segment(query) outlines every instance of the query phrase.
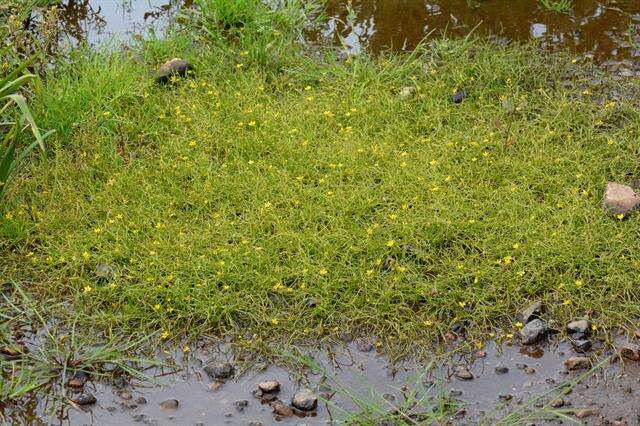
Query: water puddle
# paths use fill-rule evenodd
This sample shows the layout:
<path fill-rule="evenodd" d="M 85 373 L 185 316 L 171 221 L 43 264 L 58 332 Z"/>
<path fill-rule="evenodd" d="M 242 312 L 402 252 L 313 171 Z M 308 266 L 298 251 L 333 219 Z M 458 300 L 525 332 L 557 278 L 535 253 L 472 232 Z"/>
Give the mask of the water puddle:
<path fill-rule="evenodd" d="M 314 38 L 327 38 L 353 52 L 365 49 L 376 52 L 386 49 L 411 51 L 426 35 L 439 38 L 442 34 L 463 36 L 472 32 L 482 35 L 490 35 L 502 42 L 536 40 L 551 49 L 569 49 L 577 53 L 593 56 L 598 62 L 632 60 L 640 55 L 640 3 L 636 0 L 575 0 L 567 13 L 557 13 L 545 9 L 538 0 L 487 0 L 327 0 L 325 12 L 328 19 L 320 34 L 314 34 Z M 74 41 L 85 40 L 91 43 L 99 43 L 113 36 L 123 39 L 145 32 L 150 28 L 162 28 L 180 8 L 189 7 L 193 0 L 64 0 L 62 8 L 62 28 Z"/>
<path fill-rule="evenodd" d="M 357 414 L 365 405 L 375 404 L 383 414 L 402 406 L 405 415 L 428 414 L 458 424 L 489 424 L 519 409 L 531 417 L 513 417 L 517 420 L 538 421 L 545 425 L 543 406 L 554 399 L 554 410 L 564 410 L 564 414 L 583 416 L 584 421 L 593 424 L 638 424 L 640 413 L 637 404 L 640 387 L 640 363 L 628 361 L 624 363 L 613 358 L 575 387 L 562 388 L 562 384 L 578 377 L 588 370 L 568 371 L 563 363 L 570 357 L 577 355 L 567 344 L 554 344 L 523 350 L 515 346 L 489 346 L 482 351 L 456 355 L 431 364 L 411 362 L 390 364 L 387 358 L 375 351 L 363 352 L 354 345 L 301 351 L 314 359 L 314 365 L 294 363 L 288 368 L 266 363 L 254 363 L 246 369 L 228 352 L 216 345 L 195 351 L 184 358 L 179 351 L 174 360 L 183 367 L 177 373 L 172 369 L 157 368 L 148 372 L 156 377 L 158 384 L 137 380 L 116 383 L 88 382 L 84 387 L 97 397 L 97 403 L 83 408 L 66 404 L 55 424 L 90 424 L 111 425 L 134 424 L 183 425 L 267 425 L 334 424 Z M 11 409 L 5 408 L 3 414 L 14 424 L 48 424 L 45 414 L 51 403 L 44 397 Z M 280 415 L 282 408 L 276 409 L 277 399 L 288 407 L 296 392 L 306 388 L 321 396 L 316 409 L 307 412 L 295 410 Z M 218 380 L 209 377 L 204 366 L 228 360 L 236 367 L 235 377 Z M 280 390 L 272 394 L 257 395 L 258 384 L 275 379 L 280 385 Z M 465 367 L 472 377 L 463 380 L 458 377 Z"/>

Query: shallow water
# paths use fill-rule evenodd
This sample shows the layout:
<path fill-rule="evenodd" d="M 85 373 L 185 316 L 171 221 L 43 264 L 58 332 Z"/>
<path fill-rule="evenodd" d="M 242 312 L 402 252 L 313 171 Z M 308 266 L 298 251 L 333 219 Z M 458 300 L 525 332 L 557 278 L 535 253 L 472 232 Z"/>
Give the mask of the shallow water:
<path fill-rule="evenodd" d="M 321 36 L 343 45 L 351 52 L 366 49 L 375 52 L 386 49 L 411 50 L 427 35 L 438 37 L 444 34 L 463 36 L 471 33 L 491 35 L 505 42 L 536 39 L 551 49 L 569 49 L 579 54 L 592 55 L 598 61 L 631 59 L 640 56 L 640 0 L 575 0 L 569 13 L 554 13 L 543 8 L 537 0 L 327 0 L 325 12 L 329 20 L 321 32 Z M 146 31 L 150 28 L 161 28 L 182 7 L 189 7 L 193 0 L 65 0 L 62 7 L 62 26 L 73 40 L 87 40 L 91 43 L 105 41 L 113 35 L 123 39 Z"/>
<path fill-rule="evenodd" d="M 578 377 L 584 371 L 566 371 L 562 361 L 577 354 L 566 344 L 548 345 L 524 349 L 514 346 L 496 346 L 492 344 L 486 348 L 486 357 L 480 358 L 471 353 L 446 358 L 430 367 L 425 363 L 408 362 L 392 365 L 385 356 L 374 351 L 361 352 L 354 345 L 334 347 L 330 350 L 306 349 L 332 381 L 323 381 L 323 374 L 302 369 L 289 370 L 271 364 L 253 365 L 244 373 L 226 381 L 215 389 L 210 388 L 213 381 L 203 372 L 203 365 L 212 360 L 229 360 L 239 365 L 232 355 L 217 345 L 205 346 L 188 357 L 187 363 L 178 352 L 175 357 L 182 370 L 176 374 L 165 374 L 174 370 L 154 370 L 158 384 L 136 381 L 117 387 L 99 382 L 84 385 L 99 399 L 96 404 L 83 409 L 66 405 L 59 419 L 49 417 L 54 423 L 75 425 L 86 424 L 113 425 L 134 424 L 183 425 L 247 425 L 255 421 L 265 425 L 337 424 L 345 418 L 341 410 L 351 413 L 359 411 L 351 395 L 357 395 L 364 400 L 375 401 L 387 410 L 402 404 L 407 394 L 416 389 L 422 401 L 412 412 L 429 412 L 436 405 L 438 391 L 459 404 L 447 417 L 454 424 L 491 424 L 505 415 L 526 406 L 533 399 L 553 389 L 557 391 L 539 400 L 545 404 L 559 395 L 560 384 Z M 627 421 L 619 424 L 637 425 L 639 421 L 640 363 L 618 361 L 607 364 L 564 396 L 563 410 L 594 409 L 594 414 L 584 420 L 590 424 L 612 424 L 616 421 Z M 281 418 L 274 415 L 271 406 L 251 394 L 260 381 L 277 379 L 282 385 L 277 397 L 287 404 L 298 389 L 306 387 L 326 396 L 329 402 L 320 401 L 317 409 L 308 414 Z M 50 403 L 45 395 L 18 409 L 5 409 L 4 413 L 15 424 L 45 424 L 45 409 Z M 472 380 L 461 380 L 452 376 L 453 367 L 465 364 L 474 375 Z M 168 399 L 176 399 L 179 403 L 177 409 L 163 410 L 159 403 Z M 506 374 L 496 374 L 496 366 L 508 367 Z M 549 420 L 530 419 L 537 424 L 550 424 Z M 236 401 L 247 401 L 246 407 L 238 409 Z M 436 383 L 430 392 L 425 391 L 429 382 Z M 333 380 L 349 392 L 335 391 L 338 387 Z M 501 400 L 500 395 L 511 395 L 508 401 Z M 540 410 L 531 404 L 531 408 L 540 416 Z"/>

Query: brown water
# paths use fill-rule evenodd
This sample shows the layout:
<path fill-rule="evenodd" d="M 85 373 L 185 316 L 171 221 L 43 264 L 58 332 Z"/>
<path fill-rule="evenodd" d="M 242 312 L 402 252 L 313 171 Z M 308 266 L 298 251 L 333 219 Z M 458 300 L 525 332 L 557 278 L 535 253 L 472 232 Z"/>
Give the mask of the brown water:
<path fill-rule="evenodd" d="M 470 33 L 490 35 L 503 42 L 535 39 L 552 49 L 569 49 L 579 54 L 593 55 L 598 61 L 632 59 L 640 56 L 640 0 L 575 0 L 572 9 L 567 13 L 553 13 L 544 8 L 536 0 L 327 0 L 326 13 L 328 20 L 321 35 L 353 52 L 365 49 L 375 52 L 387 49 L 411 50 L 427 35 L 438 37 L 444 34 L 462 36 Z M 134 34 L 143 33 L 151 28 L 162 28 L 180 7 L 189 6 L 193 0 L 65 0 L 62 7 L 63 15 L 62 26 L 74 40 L 87 40 L 92 43 L 104 41 L 113 36 L 124 39 Z"/>

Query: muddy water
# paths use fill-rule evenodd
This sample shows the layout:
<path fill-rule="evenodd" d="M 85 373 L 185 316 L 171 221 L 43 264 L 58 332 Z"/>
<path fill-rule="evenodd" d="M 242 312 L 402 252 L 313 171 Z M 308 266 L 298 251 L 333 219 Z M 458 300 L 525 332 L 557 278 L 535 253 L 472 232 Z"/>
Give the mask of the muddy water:
<path fill-rule="evenodd" d="M 30 409 L 5 411 L 12 423 L 37 424 L 52 420 L 54 424 L 87 424 L 112 425 L 135 424 L 186 425 L 266 425 L 338 424 L 347 418 L 343 413 L 358 413 L 358 407 L 353 397 L 376 403 L 388 411 L 402 404 L 411 390 L 417 390 L 421 401 L 409 412 L 420 413 L 431 412 L 438 403 L 437 394 L 446 395 L 449 401 L 458 405 L 445 417 L 453 424 L 492 424 L 507 414 L 523 408 L 535 398 L 553 389 L 557 390 L 539 400 L 543 405 L 559 395 L 561 384 L 579 376 L 583 372 L 567 372 L 562 361 L 576 354 L 569 346 L 561 345 L 523 349 L 510 346 L 488 346 L 485 357 L 479 358 L 474 354 L 453 356 L 428 367 L 422 363 L 389 364 L 387 359 L 374 351 L 362 352 L 353 347 L 335 347 L 331 350 L 311 350 L 307 351 L 323 369 L 324 374 L 299 368 L 287 369 L 272 365 L 254 365 L 245 372 L 216 387 L 203 370 L 203 365 L 212 360 L 233 360 L 232 356 L 219 351 L 219 347 L 196 351 L 185 359 L 176 359 L 182 370 L 175 375 L 161 369 L 154 371 L 158 383 L 134 381 L 118 387 L 101 383 L 88 383 L 85 387 L 97 396 L 98 403 L 85 409 L 66 406 L 59 421 L 56 417 L 45 419 L 46 407 L 50 405 L 45 396 L 35 400 Z M 594 410 L 592 415 L 581 420 L 591 424 L 619 424 L 638 425 L 640 420 L 640 363 L 617 361 L 606 365 L 582 382 L 563 398 L 564 404 L 560 409 L 571 416 L 580 409 Z M 313 412 L 283 418 L 274 415 L 271 405 L 251 395 L 260 381 L 278 379 L 282 388 L 276 396 L 287 404 L 299 388 L 307 387 L 326 397 Z M 551 419 L 541 418 L 540 405 L 530 404 L 531 418 L 510 424 L 551 424 Z M 466 365 L 475 377 L 471 380 L 461 380 L 452 375 L 457 365 Z M 178 408 L 166 410 L 159 405 L 167 399 L 178 399 Z M 495 367 L 508 367 L 507 373 L 498 374 Z M 330 380 L 323 379 L 325 373 Z"/>
<path fill-rule="evenodd" d="M 349 51 L 369 50 L 375 52 L 386 49 L 411 50 L 427 35 L 438 37 L 444 34 L 462 36 L 472 33 L 494 36 L 504 42 L 536 39 L 551 49 L 569 49 L 579 54 L 593 55 L 597 61 L 632 59 L 640 55 L 640 0 L 574 0 L 571 10 L 566 13 L 555 13 L 547 10 L 535 0 L 327 0 L 325 12 L 328 20 L 320 35 L 342 45 Z M 87 40 L 92 43 L 104 41 L 113 36 L 123 39 L 146 31 L 150 28 L 162 28 L 180 8 L 190 6 L 193 0 L 64 0 L 62 8 L 62 25 L 73 40 Z"/>

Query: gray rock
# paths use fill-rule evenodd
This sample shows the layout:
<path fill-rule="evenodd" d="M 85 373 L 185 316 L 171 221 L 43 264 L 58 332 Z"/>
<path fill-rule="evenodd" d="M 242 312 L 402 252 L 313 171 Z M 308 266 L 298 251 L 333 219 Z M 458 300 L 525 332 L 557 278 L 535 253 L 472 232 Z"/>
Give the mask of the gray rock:
<path fill-rule="evenodd" d="M 71 399 L 71 401 L 79 405 L 90 405 L 96 403 L 97 399 L 94 395 L 87 391 L 85 391 L 73 396 Z"/>
<path fill-rule="evenodd" d="M 235 372 L 235 368 L 231 363 L 227 362 L 220 362 L 210 365 L 204 366 L 204 372 L 212 378 L 219 379 L 224 379 L 229 378 L 233 376 Z"/>
<path fill-rule="evenodd" d="M 571 341 L 572 346 L 576 352 L 582 353 L 586 353 L 587 352 L 591 349 L 592 345 L 591 341 L 587 339 L 576 339 Z"/>
<path fill-rule="evenodd" d="M 578 320 L 570 322 L 567 326 L 567 331 L 570 333 L 583 333 L 587 334 L 590 330 L 591 325 L 589 321 L 587 320 Z"/>
<path fill-rule="evenodd" d="M 85 384 L 89 378 L 88 374 L 82 371 L 77 371 L 79 372 L 74 373 L 72 377 L 68 380 L 67 384 L 69 387 L 78 388 L 82 388 Z"/>
<path fill-rule="evenodd" d="M 159 405 L 161 410 L 168 411 L 175 410 L 177 409 L 179 405 L 179 401 L 176 399 L 167 399 L 169 400 L 162 401 Z"/>
<path fill-rule="evenodd" d="M 280 385 L 278 381 L 274 380 L 268 380 L 270 381 L 265 381 L 258 384 L 258 388 L 264 393 L 274 393 L 279 391 L 280 389 Z"/>
<path fill-rule="evenodd" d="M 102 280 L 109 281 L 114 280 L 118 275 L 119 271 L 116 265 L 106 263 L 97 264 L 94 272 L 96 277 Z"/>
<path fill-rule="evenodd" d="M 526 325 L 533 320 L 539 318 L 542 313 L 542 301 L 535 301 L 529 305 L 526 309 L 521 312 L 518 316 L 521 322 Z"/>
<path fill-rule="evenodd" d="M 293 415 L 293 410 L 289 406 L 278 400 L 278 401 L 274 402 L 272 406 L 273 412 L 276 415 L 282 417 L 289 417 Z"/>
<path fill-rule="evenodd" d="M 524 373 L 530 375 L 535 374 L 536 370 L 534 368 L 528 367 L 524 369 Z"/>
<path fill-rule="evenodd" d="M 580 419 L 582 419 L 590 417 L 598 414 L 600 412 L 596 409 L 590 408 L 592 409 L 582 409 L 578 410 L 575 412 L 575 416 Z"/>
<path fill-rule="evenodd" d="M 526 324 L 520 332 L 522 344 L 527 345 L 533 344 L 538 342 L 544 338 L 547 332 L 547 326 L 544 321 L 538 319 L 534 319 Z"/>
<path fill-rule="evenodd" d="M 513 397 L 512 395 L 508 394 L 500 394 L 498 398 L 502 401 L 505 402 L 510 401 Z"/>
<path fill-rule="evenodd" d="M 496 375 L 497 374 L 502 375 L 507 374 L 509 370 L 508 367 L 503 366 L 499 366 L 495 368 Z"/>
<path fill-rule="evenodd" d="M 302 411 L 309 411 L 314 410 L 317 406 L 317 398 L 311 391 L 307 390 L 297 392 L 292 399 L 292 406 Z"/>
<path fill-rule="evenodd" d="M 551 401 L 550 406 L 553 408 L 560 408 L 564 406 L 565 404 L 565 402 L 563 398 L 558 398 Z"/>
<path fill-rule="evenodd" d="M 467 96 L 467 94 L 465 90 L 459 90 L 452 94 L 451 100 L 455 103 L 461 103 Z"/>
<path fill-rule="evenodd" d="M 564 363 L 565 367 L 569 370 L 575 370 L 586 369 L 590 367 L 590 363 L 589 358 L 581 356 L 574 356 L 576 357 L 571 357 L 567 359 Z"/>
<path fill-rule="evenodd" d="M 608 182 L 606 187 L 603 202 L 603 207 L 607 210 L 614 214 L 626 214 L 633 210 L 637 209 L 640 204 L 640 198 L 630 186 L 612 182 Z"/>
<path fill-rule="evenodd" d="M 179 58 L 173 58 L 162 65 L 159 69 L 155 76 L 156 82 L 161 83 L 165 83 L 169 81 L 171 77 L 175 76 L 182 77 L 186 76 L 188 72 L 194 68 L 189 62 Z"/>

